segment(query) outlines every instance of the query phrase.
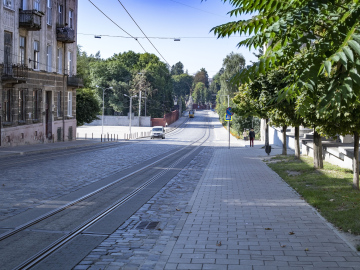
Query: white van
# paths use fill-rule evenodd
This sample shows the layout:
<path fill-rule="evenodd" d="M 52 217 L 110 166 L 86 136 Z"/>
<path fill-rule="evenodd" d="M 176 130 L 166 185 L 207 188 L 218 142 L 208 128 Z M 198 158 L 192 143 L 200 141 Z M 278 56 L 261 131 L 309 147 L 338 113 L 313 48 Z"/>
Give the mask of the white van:
<path fill-rule="evenodd" d="M 166 139 L 165 138 L 165 131 L 163 126 L 154 126 L 151 131 L 151 139 L 153 139 L 157 137 L 158 138 Z"/>

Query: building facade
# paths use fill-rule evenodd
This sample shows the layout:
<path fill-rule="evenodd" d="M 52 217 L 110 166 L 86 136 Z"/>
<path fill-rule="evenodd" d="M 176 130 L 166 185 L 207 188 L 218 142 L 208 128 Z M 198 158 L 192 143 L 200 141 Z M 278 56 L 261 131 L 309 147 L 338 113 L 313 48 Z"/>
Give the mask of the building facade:
<path fill-rule="evenodd" d="M 78 5 L 77 0 L 0 0 L 0 84 L 0 147 L 74 140 L 76 132 L 76 89 L 82 86 L 81 80 L 76 77 L 76 67 L 77 45 L 76 41 L 77 25 L 77 11 Z"/>

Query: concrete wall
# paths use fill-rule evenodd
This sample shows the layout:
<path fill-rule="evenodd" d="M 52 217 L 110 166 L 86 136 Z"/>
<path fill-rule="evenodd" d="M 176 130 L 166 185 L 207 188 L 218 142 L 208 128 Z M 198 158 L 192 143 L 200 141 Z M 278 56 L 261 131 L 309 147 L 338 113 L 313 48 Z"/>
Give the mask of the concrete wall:
<path fill-rule="evenodd" d="M 104 121 L 103 125 L 106 126 L 129 126 L 130 122 L 130 120 L 129 116 L 111 116 L 105 115 L 104 117 Z M 145 127 L 151 127 L 151 117 L 149 116 L 141 116 L 140 119 L 140 126 Z M 102 124 L 102 116 L 98 114 L 98 118 L 101 120 L 96 120 L 91 123 L 85 125 L 92 126 L 101 126 Z M 132 115 L 131 124 L 133 126 L 139 126 L 139 117 L 137 116 L 135 117 L 133 113 Z"/>

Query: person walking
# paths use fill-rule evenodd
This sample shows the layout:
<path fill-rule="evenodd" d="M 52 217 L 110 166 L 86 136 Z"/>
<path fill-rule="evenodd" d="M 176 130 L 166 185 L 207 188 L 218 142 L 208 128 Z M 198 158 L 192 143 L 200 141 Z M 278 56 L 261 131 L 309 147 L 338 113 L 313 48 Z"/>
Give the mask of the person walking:
<path fill-rule="evenodd" d="M 250 147 L 254 147 L 254 143 L 255 133 L 253 128 L 251 128 L 251 131 L 249 133 L 250 143 Z"/>

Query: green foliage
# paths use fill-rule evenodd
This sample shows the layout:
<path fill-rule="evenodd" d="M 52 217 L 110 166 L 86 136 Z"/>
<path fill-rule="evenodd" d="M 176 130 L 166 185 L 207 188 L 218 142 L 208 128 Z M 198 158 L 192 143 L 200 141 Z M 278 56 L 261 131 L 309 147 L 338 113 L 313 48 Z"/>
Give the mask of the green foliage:
<path fill-rule="evenodd" d="M 206 70 L 204 69 L 206 68 L 203 68 L 195 74 L 194 81 L 193 80 L 194 87 L 198 84 L 196 83 L 202 82 L 205 86 L 207 88 L 209 87 L 208 74 Z"/>
<path fill-rule="evenodd" d="M 85 81 L 85 85 L 94 89 L 99 86 L 96 92 L 98 97 L 102 100 L 103 88 L 105 92 L 104 98 L 105 102 L 105 114 L 111 114 L 117 113 L 125 115 L 129 112 L 129 99 L 124 97 L 124 94 L 139 95 L 139 91 L 142 91 L 142 97 L 147 97 L 147 115 L 154 117 L 161 117 L 166 113 L 170 111 L 173 105 L 173 85 L 169 71 L 167 67 L 156 55 L 147 53 L 140 54 L 132 51 L 116 54 L 106 60 L 100 59 L 100 52 L 95 56 L 89 56 L 79 48 L 78 53 L 78 73 Z M 140 84 L 137 84 L 139 79 L 137 76 L 140 73 L 145 74 Z M 138 111 L 138 103 L 134 98 L 134 111 Z M 142 106 L 142 115 L 144 115 L 144 106 Z M 112 86 L 114 89 L 107 89 Z"/>
<path fill-rule="evenodd" d="M 177 62 L 176 64 L 171 67 L 171 75 L 180 75 L 184 73 L 184 66 L 181 62 Z"/>
<path fill-rule="evenodd" d="M 100 104 L 95 92 L 95 91 L 89 88 L 81 88 L 77 90 L 76 97 L 76 115 L 77 125 L 80 126 L 86 123 L 90 123 L 94 120 L 98 119 L 97 116 L 99 114 L 100 110 Z"/>
<path fill-rule="evenodd" d="M 190 95 L 191 89 L 191 87 L 193 83 L 193 76 L 191 76 L 185 73 L 178 75 L 174 75 L 172 76 L 173 86 L 174 95 L 179 97 L 182 96 L 184 97 Z"/>

